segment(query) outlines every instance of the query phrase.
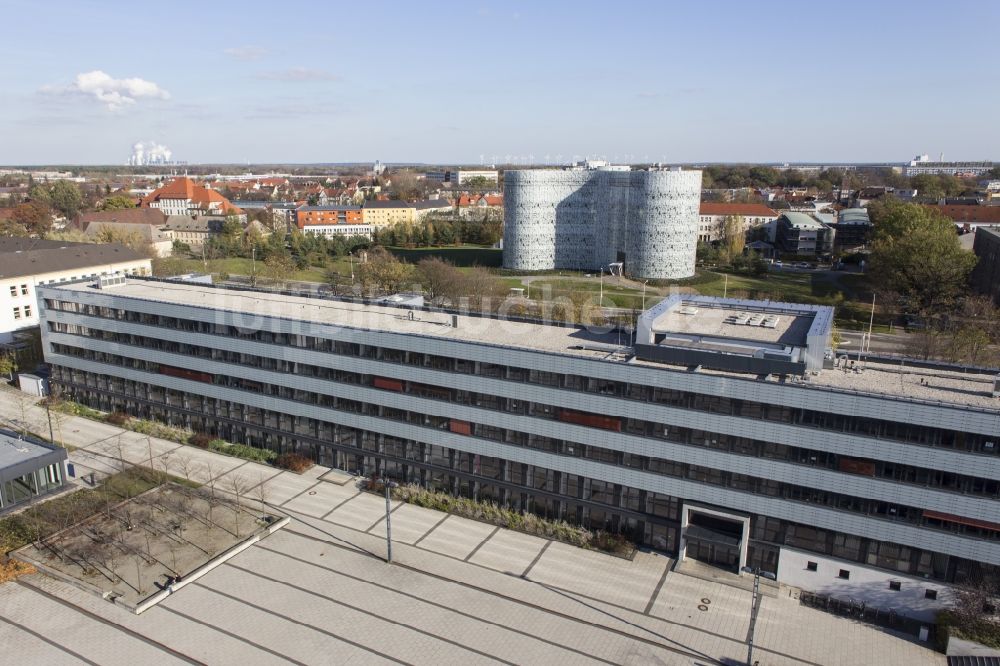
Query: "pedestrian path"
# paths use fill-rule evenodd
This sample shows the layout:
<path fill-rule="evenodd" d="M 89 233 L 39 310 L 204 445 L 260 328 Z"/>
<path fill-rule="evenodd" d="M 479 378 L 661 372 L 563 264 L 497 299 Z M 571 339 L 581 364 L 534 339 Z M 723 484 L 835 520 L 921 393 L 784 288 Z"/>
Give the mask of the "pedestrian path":
<path fill-rule="evenodd" d="M 672 558 L 641 551 L 630 561 L 392 500 L 393 565 L 385 565 L 385 498 L 360 491 L 354 477 L 318 465 L 302 475 L 134 433 L 82 418 L 64 417 L 60 425 L 77 473 L 113 474 L 125 462 L 146 465 L 248 497 L 250 502 L 262 501 L 294 518 L 291 524 L 137 619 L 41 576 L 0 587 L 0 609 L 13 604 L 28 621 L 21 626 L 0 622 L 0 640 L 5 645 L 31 644 L 14 655 L 29 663 L 77 649 L 80 658 L 103 663 L 147 663 L 149 646 L 165 646 L 198 663 L 243 663 L 286 660 L 295 663 L 328 663 L 334 649 L 338 662 L 457 663 L 598 663 L 733 664 L 745 662 L 751 594 L 745 589 L 674 572 Z M 817 611 L 780 596 L 763 598 L 756 631 L 757 654 L 762 664 L 944 664 L 943 656 L 872 627 Z M 118 658 L 94 643 L 127 629 L 143 637 Z M 37 637 L 57 632 L 55 622 L 73 621 L 94 631 L 93 638 L 61 637 L 54 646 Z M 0 393 L 0 420 L 19 423 L 21 408 L 6 391 Z M 30 405 L 23 410 L 30 431 L 47 432 L 45 410 Z M 65 601 L 56 613 L 48 593 Z M 213 645 L 201 645 L 194 637 L 213 640 Z"/>

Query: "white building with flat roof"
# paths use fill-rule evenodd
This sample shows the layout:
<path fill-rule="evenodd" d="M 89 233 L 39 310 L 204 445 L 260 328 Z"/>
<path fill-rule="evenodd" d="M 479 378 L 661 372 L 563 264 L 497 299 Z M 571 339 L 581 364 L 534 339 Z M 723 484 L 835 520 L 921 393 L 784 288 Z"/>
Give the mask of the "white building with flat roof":
<path fill-rule="evenodd" d="M 81 243 L 23 238 L 0 238 L 0 343 L 10 343 L 14 338 L 14 332 L 38 326 L 39 321 L 36 292 L 38 285 L 56 284 L 85 278 L 117 273 L 136 275 L 150 275 L 152 271 L 150 258 L 122 245 Z"/>

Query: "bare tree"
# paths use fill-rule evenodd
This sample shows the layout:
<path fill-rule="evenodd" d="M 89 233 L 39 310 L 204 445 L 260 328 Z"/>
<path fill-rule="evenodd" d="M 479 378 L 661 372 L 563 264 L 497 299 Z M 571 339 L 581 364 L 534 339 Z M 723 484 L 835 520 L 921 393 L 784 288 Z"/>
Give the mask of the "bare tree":
<path fill-rule="evenodd" d="M 234 494 L 236 499 L 234 508 L 235 518 L 234 523 L 235 527 L 234 531 L 237 538 L 240 538 L 240 522 L 242 515 L 242 497 L 246 494 L 248 487 L 247 481 L 241 475 L 235 474 L 231 474 L 227 480 L 228 489 Z"/>
<path fill-rule="evenodd" d="M 187 481 L 191 481 L 191 477 L 194 470 L 193 461 L 190 455 L 184 453 L 176 454 L 176 467 Z"/>
<path fill-rule="evenodd" d="M 260 504 L 262 514 L 267 512 L 266 511 L 267 500 L 270 494 L 268 486 L 269 479 L 265 479 L 263 472 L 260 476 L 260 481 L 254 489 L 256 498 L 257 498 Z"/>

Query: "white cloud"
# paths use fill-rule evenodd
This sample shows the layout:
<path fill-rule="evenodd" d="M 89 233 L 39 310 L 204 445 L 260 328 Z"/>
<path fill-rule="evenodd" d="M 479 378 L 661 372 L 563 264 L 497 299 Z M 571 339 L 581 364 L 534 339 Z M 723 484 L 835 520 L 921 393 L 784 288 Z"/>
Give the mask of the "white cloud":
<path fill-rule="evenodd" d="M 66 86 L 44 86 L 40 91 L 52 94 L 74 94 L 90 96 L 106 105 L 109 110 L 118 111 L 126 106 L 135 104 L 139 98 L 170 99 L 170 94 L 155 83 L 138 77 L 117 79 L 100 70 L 95 70 L 78 74 L 73 83 Z"/>
<path fill-rule="evenodd" d="M 297 67 L 287 69 L 259 72 L 256 78 L 268 80 L 291 82 L 334 81 L 338 80 L 339 77 L 327 71 Z"/>
<path fill-rule="evenodd" d="M 266 55 L 270 52 L 265 48 L 253 46 L 244 46 L 240 47 L 234 47 L 225 49 L 223 53 L 239 60 L 256 60 Z"/>

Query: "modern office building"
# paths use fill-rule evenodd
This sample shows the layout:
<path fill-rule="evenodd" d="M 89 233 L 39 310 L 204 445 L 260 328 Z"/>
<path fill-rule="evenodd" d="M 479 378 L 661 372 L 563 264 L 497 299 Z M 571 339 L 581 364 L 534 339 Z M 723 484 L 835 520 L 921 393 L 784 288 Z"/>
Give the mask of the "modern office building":
<path fill-rule="evenodd" d="M 801 212 L 785 212 L 775 221 L 775 241 L 779 249 L 783 252 L 795 255 L 823 255 L 828 254 L 833 250 L 834 236 L 834 229 L 812 215 Z"/>
<path fill-rule="evenodd" d="M 44 443 L 33 441 L 10 432 L 0 430 L 0 512 L 4 512 L 39 496 L 54 492 L 63 487 L 65 476 L 64 464 L 67 457 L 67 450 Z"/>
<path fill-rule="evenodd" d="M 504 268 L 531 271 L 562 269 L 594 270 L 612 263 L 622 263 L 625 274 L 638 278 L 675 279 L 693 276 L 699 229 L 700 171 L 621 171 L 606 169 L 540 169 L 506 171 L 504 177 Z"/>
<path fill-rule="evenodd" d="M 53 387 L 91 407 L 156 419 L 242 443 L 308 455 L 323 464 L 365 474 L 382 474 L 618 533 L 681 558 L 693 558 L 731 570 L 758 565 L 797 587 L 834 592 L 927 618 L 947 600 L 947 583 L 1000 564 L 1000 404 L 996 375 L 907 362 L 882 363 L 839 358 L 829 350 L 833 311 L 830 307 L 673 295 L 642 314 L 633 341 L 623 332 L 305 297 L 131 277 L 123 284 L 99 288 L 88 282 L 40 288 L 44 345 Z"/>
<path fill-rule="evenodd" d="M 870 240 L 873 227 L 867 209 L 858 207 L 844 209 L 839 212 L 835 226 L 835 234 L 836 246 L 845 251 L 864 247 Z"/>

